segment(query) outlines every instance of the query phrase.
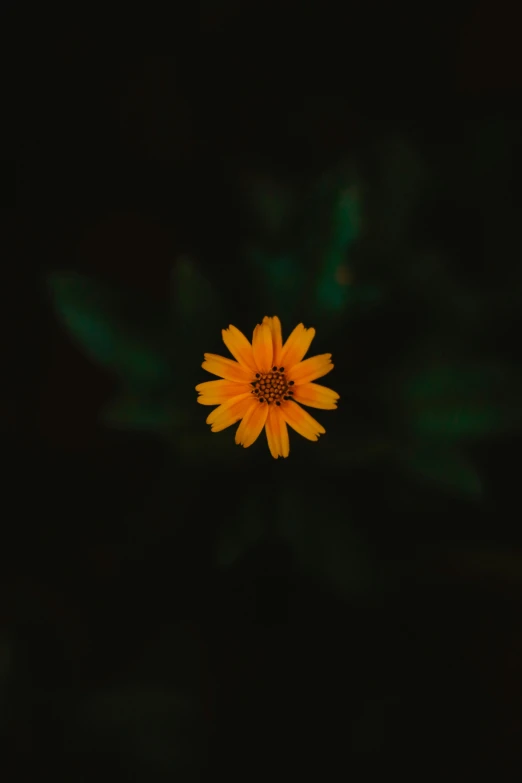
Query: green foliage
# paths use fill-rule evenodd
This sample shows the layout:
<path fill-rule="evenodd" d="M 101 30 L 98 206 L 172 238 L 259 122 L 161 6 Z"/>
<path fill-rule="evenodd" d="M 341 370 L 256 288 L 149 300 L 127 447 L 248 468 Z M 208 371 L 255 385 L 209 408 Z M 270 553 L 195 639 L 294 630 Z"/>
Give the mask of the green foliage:
<path fill-rule="evenodd" d="M 56 312 L 73 338 L 98 363 L 116 373 L 127 382 L 150 385 L 161 385 L 170 374 L 171 370 L 164 341 L 165 334 L 154 330 L 154 325 L 120 294 L 112 291 L 108 287 L 81 275 L 56 273 L 50 276 L 49 284 Z"/>
<path fill-rule="evenodd" d="M 348 187 L 339 181 L 329 186 L 335 195 L 326 201 L 331 201 L 330 216 L 325 238 L 316 288 L 318 313 L 337 313 L 343 310 L 348 303 L 359 300 L 372 299 L 372 291 L 354 288 L 352 278 L 353 272 L 349 264 L 348 251 L 360 234 L 360 201 L 358 192 L 355 186 Z"/>
<path fill-rule="evenodd" d="M 291 187 L 285 185 L 270 178 L 259 178 L 248 188 L 246 196 L 250 206 L 250 210 L 256 221 L 260 232 L 265 236 L 269 238 L 280 236 L 292 219 L 296 203 L 296 197 Z"/>
<path fill-rule="evenodd" d="M 417 218 L 428 219 L 429 204 L 440 199 L 445 180 L 430 181 L 437 165 L 404 138 L 381 139 L 371 154 L 373 163 L 367 171 L 345 163 L 302 182 L 264 177 L 252 183 L 245 202 L 250 206 L 251 234 L 243 238 L 247 243 L 245 280 L 259 282 L 250 293 L 253 312 L 281 314 L 286 334 L 297 319 L 315 325 L 328 351 L 331 335 L 337 373 L 349 365 L 361 399 L 368 400 L 367 416 L 373 431 L 361 425 L 347 438 L 347 418 L 309 458 L 335 465 L 336 471 L 357 463 L 359 469 L 381 460 L 400 463 L 418 479 L 478 499 L 481 483 L 473 466 L 459 448 L 462 443 L 505 433 L 522 424 L 521 375 L 500 362 L 464 360 L 472 355 L 493 301 L 491 295 L 462 282 L 444 249 L 426 233 L 426 245 Z M 176 453 L 192 464 L 202 461 L 210 471 L 218 463 L 240 464 L 245 455 L 228 433 L 212 438 L 204 422 L 206 411 L 196 404 L 194 386 L 202 378 L 199 368 L 203 352 L 212 348 L 230 317 L 223 313 L 220 292 L 197 259 L 182 255 L 173 263 L 169 306 L 163 314 L 80 275 L 52 274 L 50 286 L 57 313 L 75 340 L 92 358 L 121 377 L 121 392 L 104 413 L 104 421 L 112 427 L 160 433 L 170 436 Z M 498 165 L 507 170 L 503 152 L 493 148 L 504 131 L 494 124 L 483 128 L 460 173 L 465 181 L 471 170 L 477 182 L 493 179 Z M 219 560 L 230 563 L 259 538 L 261 528 L 253 514 L 244 529 L 230 529 Z M 242 268 L 223 271 L 223 290 L 242 287 Z M 516 314 L 516 300 L 498 284 L 496 294 L 502 313 L 511 300 L 511 313 Z M 308 562 L 303 543 L 313 531 L 301 530 L 295 542 L 303 563 Z M 343 524 L 333 524 L 327 535 L 334 539 L 348 535 Z M 382 343 L 391 348 L 379 354 L 380 333 L 388 327 Z M 381 304 L 385 296 L 388 309 L 377 308 L 375 314 L 370 307 Z M 403 456 L 403 444 L 413 444 L 411 454 Z M 482 147 L 489 148 L 490 158 L 482 158 Z M 358 332 L 358 315 L 365 319 Z M 346 358 L 338 349 L 347 345 Z M 207 269 L 217 269 L 210 258 Z M 369 366 L 365 352 L 373 357 Z M 335 572 L 333 552 L 330 567 Z"/>
<path fill-rule="evenodd" d="M 420 446 L 412 451 L 404 460 L 404 464 L 410 474 L 427 483 L 445 490 L 451 493 L 455 493 L 473 500 L 479 499 L 482 493 L 481 481 L 477 471 L 471 460 L 465 455 L 449 448 L 430 446 Z"/>
<path fill-rule="evenodd" d="M 521 421 L 521 408 L 519 403 L 520 379 L 507 367 L 488 364 L 471 364 L 453 365 L 440 364 L 427 368 L 411 378 L 404 390 L 406 404 L 412 417 L 414 431 L 422 438 L 454 440 L 477 438 L 506 431 Z"/>
<path fill-rule="evenodd" d="M 354 271 L 349 258 L 350 250 L 359 237 L 361 229 L 361 200 L 354 172 L 349 167 L 343 166 L 328 173 L 301 193 L 287 189 L 267 188 L 266 183 L 254 187 L 254 209 L 265 230 L 265 245 L 253 244 L 248 253 L 258 275 L 266 299 L 274 310 L 292 318 L 297 304 L 325 325 L 342 314 L 348 306 L 367 306 L 380 300 L 382 293 L 375 285 L 354 280 Z M 274 201 L 269 197 L 273 191 Z"/>
<path fill-rule="evenodd" d="M 176 325 L 182 329 L 182 336 L 187 337 L 190 330 L 195 330 L 204 325 L 207 329 L 209 324 L 219 320 L 220 310 L 220 301 L 210 282 L 194 259 L 187 256 L 181 256 L 174 264 L 172 272 L 172 310 Z"/>
<path fill-rule="evenodd" d="M 103 420 L 107 425 L 116 429 L 133 430 L 148 432 L 165 432 L 183 423 L 183 418 L 180 408 L 170 399 L 165 400 L 164 396 L 156 398 L 125 393 L 113 400 L 103 413 Z"/>
<path fill-rule="evenodd" d="M 303 281 L 299 264 L 296 256 L 288 255 L 271 254 L 264 252 L 257 248 L 253 248 L 248 252 L 251 262 L 256 270 L 260 280 L 262 301 L 266 302 L 265 309 L 275 313 L 285 314 L 288 321 L 292 320 L 296 311 L 296 305 L 302 293 L 303 287 Z"/>
<path fill-rule="evenodd" d="M 210 284 L 192 259 L 181 257 L 173 267 L 171 312 L 170 319 L 167 304 L 163 314 L 143 298 L 126 295 L 85 276 L 69 273 L 53 273 L 48 280 L 56 312 L 74 340 L 97 363 L 116 374 L 122 382 L 122 390 L 103 413 L 103 421 L 113 428 L 169 434 L 174 427 L 179 428 L 194 419 L 194 406 L 187 412 L 187 389 L 191 384 L 186 373 L 179 377 L 177 367 L 189 364 L 196 367 L 205 345 L 197 346 L 197 354 L 192 353 L 203 330 L 207 336 L 219 327 L 219 302 Z"/>

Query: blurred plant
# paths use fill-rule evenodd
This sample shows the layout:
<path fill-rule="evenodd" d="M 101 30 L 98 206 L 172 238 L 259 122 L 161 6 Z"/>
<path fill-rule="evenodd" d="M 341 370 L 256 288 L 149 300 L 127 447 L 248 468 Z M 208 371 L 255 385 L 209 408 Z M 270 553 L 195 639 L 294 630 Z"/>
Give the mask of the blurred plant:
<path fill-rule="evenodd" d="M 280 312 L 286 320 L 313 322 L 321 326 L 319 337 L 336 356 L 340 391 L 344 403 L 337 416 L 338 425 L 320 453 L 305 457 L 318 474 L 328 466 L 342 484 L 349 470 L 398 469 L 397 481 L 418 487 L 421 498 L 425 488 L 475 501 L 481 498 L 481 474 L 474 461 L 474 446 L 522 427 L 522 379 L 513 362 L 503 358 L 493 335 L 504 317 L 514 324 L 521 300 L 513 285 L 499 277 L 490 289 L 484 287 L 466 255 L 466 237 L 477 246 L 481 236 L 469 234 L 466 223 L 454 246 L 450 215 L 467 215 L 463 207 L 470 202 L 478 216 L 487 214 L 489 253 L 505 216 L 500 208 L 490 209 L 481 196 L 505 179 L 510 155 L 498 151 L 482 154 L 501 139 L 502 124 L 483 129 L 465 160 L 458 148 L 443 166 L 439 157 L 400 136 L 376 139 L 357 163 L 341 163 L 320 176 L 250 176 L 245 193 L 245 225 L 237 232 L 244 249 L 237 263 L 219 263 L 213 259 L 217 291 L 209 281 L 202 263 L 184 255 L 173 265 L 170 298 L 163 311 L 79 276 L 54 274 L 50 279 L 56 310 L 73 337 L 96 360 L 121 378 L 121 393 L 104 414 L 110 426 L 161 433 L 189 463 L 200 462 L 208 472 L 218 465 L 241 471 L 237 448 L 222 438 L 209 449 L 206 434 L 196 431 L 202 421 L 191 391 L 200 380 L 199 359 L 210 347 L 207 341 L 233 317 L 221 305 L 229 295 L 227 310 L 237 291 L 241 316 L 254 318 L 266 312 Z M 241 518 L 217 558 L 224 562 L 238 558 L 263 535 L 257 522 Z M 312 535 L 309 530 L 296 534 L 285 533 L 300 561 L 307 561 L 299 537 Z M 344 511 L 337 510 L 328 536 L 344 538 Z M 272 477 L 278 502 L 283 504 L 279 479 Z M 245 280 L 250 285 L 248 302 L 240 293 Z M 265 467 L 254 447 L 248 458 Z M 296 465 L 302 457 L 296 444 Z"/>
<path fill-rule="evenodd" d="M 406 425 L 412 445 L 402 453 L 403 464 L 415 474 L 470 497 L 478 498 L 481 493 L 481 481 L 469 453 L 468 446 L 489 437 L 505 434 L 522 425 L 522 408 L 519 402 L 522 391 L 522 378 L 519 372 L 507 365 L 484 361 L 472 363 L 450 364 L 439 362 L 413 372 L 402 382 L 401 393 Z"/>
<path fill-rule="evenodd" d="M 186 374 L 179 375 L 179 366 L 198 368 L 192 353 L 194 343 L 207 337 L 207 329 L 219 324 L 219 299 L 193 259 L 182 257 L 174 265 L 172 275 L 172 296 L 163 309 L 153 305 L 146 297 L 115 290 L 100 282 L 77 274 L 55 272 L 49 278 L 50 290 L 56 312 L 71 336 L 94 361 L 117 376 L 121 384 L 121 391 L 101 415 L 105 423 L 116 428 L 155 432 L 170 436 L 173 430 L 185 427 L 195 415 Z"/>
<path fill-rule="evenodd" d="M 257 224 L 263 230 L 257 234 L 245 252 L 257 273 L 265 304 L 264 308 L 285 313 L 290 319 L 298 318 L 297 309 L 322 323 L 326 334 L 340 325 L 342 315 L 354 308 L 371 306 L 380 300 L 382 293 L 374 284 L 355 280 L 353 266 L 350 262 L 350 252 L 361 235 L 361 198 L 357 176 L 352 166 L 343 164 L 303 187 L 284 185 L 262 178 L 249 185 L 255 196 L 251 201 Z"/>
<path fill-rule="evenodd" d="M 522 423 L 522 407 L 519 402 L 522 389 L 522 377 L 520 373 L 511 371 L 504 365 L 481 362 L 477 363 L 448 364 L 438 363 L 417 373 L 406 382 L 404 389 L 405 400 L 415 432 L 423 439 L 453 441 L 476 439 L 493 434 L 503 434 Z"/>
<path fill-rule="evenodd" d="M 56 311 L 74 340 L 98 363 L 133 385 L 151 387 L 161 387 L 171 372 L 168 357 L 168 346 L 164 325 L 158 322 L 157 313 L 149 311 L 134 299 L 81 275 L 53 273 L 50 278 L 50 288 Z"/>

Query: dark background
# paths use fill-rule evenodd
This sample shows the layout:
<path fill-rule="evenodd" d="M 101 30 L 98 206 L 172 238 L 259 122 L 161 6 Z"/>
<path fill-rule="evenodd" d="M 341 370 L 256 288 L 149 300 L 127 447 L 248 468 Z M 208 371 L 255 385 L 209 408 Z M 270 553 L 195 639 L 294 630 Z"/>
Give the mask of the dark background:
<path fill-rule="evenodd" d="M 4 481 L 0 562 L 0 717 L 4 759 L 66 781 L 86 781 L 106 772 L 123 781 L 295 778 L 379 778 L 383 772 L 422 780 L 432 771 L 456 776 L 490 763 L 496 775 L 517 770 L 522 740 L 522 543 L 519 504 L 522 390 L 518 325 L 521 303 L 519 58 L 515 13 L 507 2 L 439 4 L 412 11 L 404 5 L 324 6 L 311 12 L 289 1 L 256 6 L 224 0 L 174 11 L 161 25 L 170 35 L 169 56 L 143 55 L 124 25 L 102 50 L 94 45 L 84 21 L 35 10 L 23 46 L 9 57 L 3 107 L 20 121 L 3 154 L 2 414 Z M 211 435 L 193 387 L 208 377 L 200 367 L 204 351 L 226 354 L 219 331 L 231 322 L 248 334 L 264 315 L 278 313 L 286 336 L 299 320 L 318 330 L 311 353 L 332 352 L 336 370 L 324 381 L 342 395 L 338 411 L 314 411 L 328 433 L 313 445 L 291 432 L 290 459 L 272 461 L 263 436 L 247 451 L 233 445 L 233 430 Z M 56 21 L 69 32 L 33 45 Z M 4 7 L 4 35 L 14 21 Z"/>

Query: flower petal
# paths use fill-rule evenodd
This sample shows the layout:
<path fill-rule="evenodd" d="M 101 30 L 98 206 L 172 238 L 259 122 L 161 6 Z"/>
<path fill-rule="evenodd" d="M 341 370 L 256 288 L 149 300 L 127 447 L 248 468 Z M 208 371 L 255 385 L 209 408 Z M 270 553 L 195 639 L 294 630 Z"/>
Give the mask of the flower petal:
<path fill-rule="evenodd" d="M 296 386 L 293 396 L 296 402 L 312 407 L 323 409 L 333 409 L 337 408 L 337 401 L 340 395 L 331 389 L 315 383 L 308 383 Z"/>
<path fill-rule="evenodd" d="M 213 432 L 218 432 L 234 424 L 245 416 L 251 406 L 258 404 L 253 398 L 251 394 L 242 394 L 232 398 L 225 403 L 221 404 L 210 413 L 206 420 L 207 424 L 210 424 Z"/>
<path fill-rule="evenodd" d="M 220 392 L 230 392 L 230 396 L 236 396 L 241 393 L 252 389 L 249 383 L 242 383 L 221 379 L 219 380 L 215 380 L 203 382 L 197 385 L 195 388 L 200 394 L 212 394 Z"/>
<path fill-rule="evenodd" d="M 222 335 L 223 341 L 230 352 L 241 365 L 255 373 L 257 370 L 251 344 L 243 333 L 234 326 L 230 324 L 228 329 L 222 329 Z"/>
<path fill-rule="evenodd" d="M 243 418 L 236 432 L 235 440 L 236 444 L 239 444 L 246 448 L 252 445 L 258 438 L 266 422 L 268 411 L 268 405 L 259 403 L 256 399 L 256 402 Z"/>
<path fill-rule="evenodd" d="M 285 420 L 294 430 L 307 439 L 313 441 L 317 440 L 319 434 L 324 434 L 325 430 L 310 414 L 294 402 L 288 402 L 281 406 L 281 411 Z"/>
<path fill-rule="evenodd" d="M 268 446 L 271 454 L 274 459 L 279 458 L 280 446 L 280 441 L 278 424 L 273 414 L 274 408 L 270 408 L 267 418 L 265 427 Z"/>
<path fill-rule="evenodd" d="M 197 399 L 198 403 L 205 405 L 218 405 L 225 402 L 232 397 L 242 393 L 251 392 L 252 387 L 248 384 L 235 382 L 226 380 L 217 380 L 215 381 L 210 381 L 199 384 L 194 388 L 201 394 Z"/>
<path fill-rule="evenodd" d="M 283 346 L 280 358 L 280 363 L 287 371 L 292 369 L 297 363 L 301 361 L 307 352 L 315 335 L 315 329 L 312 328 L 306 329 L 301 322 L 294 329 Z"/>
<path fill-rule="evenodd" d="M 273 458 L 286 457 L 290 454 L 290 441 L 288 437 L 288 430 L 280 408 L 272 405 L 269 410 L 265 428 L 266 430 L 266 438 L 268 442 L 268 447 Z"/>
<path fill-rule="evenodd" d="M 289 380 L 294 382 L 296 386 L 308 383 L 329 373 L 335 367 L 331 362 L 331 354 L 322 354 L 310 358 L 296 365 L 287 376 Z"/>
<path fill-rule="evenodd" d="M 271 317 L 265 316 L 262 322 L 267 324 L 271 330 L 273 346 L 273 363 L 280 367 L 280 361 L 282 349 L 282 329 L 280 319 L 276 316 Z"/>
<path fill-rule="evenodd" d="M 290 449 L 288 429 L 280 407 L 275 407 L 273 411 L 274 426 L 278 431 L 279 455 L 284 458 L 288 457 Z"/>
<path fill-rule="evenodd" d="M 243 382 L 250 382 L 253 378 L 252 372 L 241 365 L 237 362 L 215 354 L 204 353 L 205 360 L 202 364 L 202 368 L 213 374 L 231 381 Z"/>
<path fill-rule="evenodd" d="M 255 327 L 253 335 L 253 348 L 254 358 L 259 372 L 267 372 L 271 369 L 273 361 L 273 351 L 272 334 L 267 324 L 262 324 Z"/>

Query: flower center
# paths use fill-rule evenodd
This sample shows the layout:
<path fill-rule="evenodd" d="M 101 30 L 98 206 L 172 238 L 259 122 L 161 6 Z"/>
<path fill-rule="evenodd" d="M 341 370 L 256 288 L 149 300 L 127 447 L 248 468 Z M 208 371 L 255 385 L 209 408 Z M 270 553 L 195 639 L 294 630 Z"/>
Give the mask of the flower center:
<path fill-rule="evenodd" d="M 293 381 L 287 381 L 284 372 L 284 367 L 273 366 L 271 371 L 264 373 L 256 373 L 256 380 L 252 382 L 252 394 L 256 396 L 260 403 L 265 403 L 270 404 L 275 403 L 278 407 L 284 399 L 284 401 L 292 399 L 293 391 L 288 387 L 293 386 Z"/>

